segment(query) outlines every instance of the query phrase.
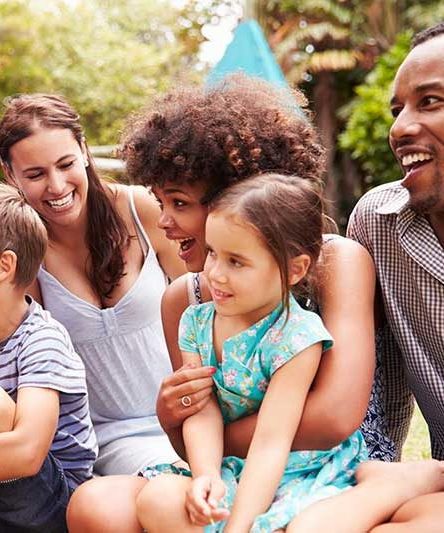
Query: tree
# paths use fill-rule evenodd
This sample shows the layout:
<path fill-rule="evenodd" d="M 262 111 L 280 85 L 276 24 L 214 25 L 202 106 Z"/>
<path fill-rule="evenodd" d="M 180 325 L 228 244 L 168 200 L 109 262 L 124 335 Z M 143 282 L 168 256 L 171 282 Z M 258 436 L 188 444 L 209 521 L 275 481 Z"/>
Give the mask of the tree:
<path fill-rule="evenodd" d="M 339 209 L 333 213 L 340 223 L 344 223 L 357 195 L 361 193 L 362 175 L 347 152 L 337 152 L 337 138 L 344 127 L 346 112 L 339 112 L 352 98 L 354 88 L 363 82 L 365 76 L 373 67 L 377 58 L 395 42 L 396 36 L 403 28 L 410 27 L 415 31 L 440 20 L 444 15 L 444 6 L 437 0 L 425 0 L 419 3 L 415 0 L 263 0 L 257 2 L 257 11 L 279 61 L 290 83 L 300 85 L 311 99 L 316 121 L 329 154 L 326 192 L 329 199 L 336 203 Z"/>
<path fill-rule="evenodd" d="M 189 0 L 180 8 L 174 8 L 167 0 L 78 0 L 75 4 L 57 0 L 51 2 L 16 0 L 0 0 L 0 65 L 2 69 L 0 97 L 21 92 L 56 92 L 65 95 L 80 113 L 90 142 L 100 144 L 114 144 L 124 121 L 130 112 L 141 107 L 158 92 L 165 91 L 171 84 L 179 80 L 202 81 L 202 71 L 197 68 L 199 60 L 196 52 L 203 39 L 201 28 L 214 16 L 215 3 L 207 5 L 207 10 L 195 11 L 198 0 Z"/>
<path fill-rule="evenodd" d="M 387 141 L 390 127 L 393 120 L 389 108 L 390 91 L 395 74 L 407 53 L 409 49 L 412 32 L 406 32 L 399 35 L 394 46 L 379 58 L 373 71 L 366 77 L 365 82 L 356 88 L 356 97 L 347 110 L 349 116 L 346 127 L 339 138 L 340 147 L 345 150 L 349 150 L 353 158 L 359 161 L 364 172 L 364 188 L 369 188 L 392 180 L 399 179 L 400 170 L 392 154 Z"/>

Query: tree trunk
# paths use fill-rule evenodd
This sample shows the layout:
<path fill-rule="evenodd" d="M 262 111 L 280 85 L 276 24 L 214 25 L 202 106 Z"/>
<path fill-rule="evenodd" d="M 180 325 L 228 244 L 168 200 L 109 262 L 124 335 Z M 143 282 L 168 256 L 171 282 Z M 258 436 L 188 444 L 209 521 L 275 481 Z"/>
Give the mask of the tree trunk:
<path fill-rule="evenodd" d="M 336 116 L 335 114 L 337 97 L 335 88 L 333 73 L 328 71 L 323 71 L 316 75 L 316 83 L 313 92 L 313 105 L 315 116 L 315 121 L 323 143 L 327 150 L 327 160 L 325 182 L 325 194 L 327 201 L 327 210 L 329 215 L 336 220 L 339 213 L 338 208 L 338 189 L 334 166 L 336 148 L 335 144 L 336 132 Z"/>

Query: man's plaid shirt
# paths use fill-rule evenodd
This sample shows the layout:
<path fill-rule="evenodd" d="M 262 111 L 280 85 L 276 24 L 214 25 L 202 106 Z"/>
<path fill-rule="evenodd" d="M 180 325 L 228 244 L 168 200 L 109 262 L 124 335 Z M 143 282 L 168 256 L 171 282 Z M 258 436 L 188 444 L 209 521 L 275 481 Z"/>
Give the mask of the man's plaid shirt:
<path fill-rule="evenodd" d="M 365 194 L 357 204 L 349 220 L 348 236 L 362 244 L 373 257 L 382 294 L 386 317 L 393 337 L 389 335 L 383 349 L 382 357 L 386 390 L 384 396 L 388 432 L 399 448 L 407 432 L 411 410 L 411 389 L 428 424 L 431 436 L 432 456 L 438 459 L 444 459 L 444 250 L 428 221 L 425 217 L 414 212 L 408 205 L 409 193 L 398 181 L 375 188 Z"/>

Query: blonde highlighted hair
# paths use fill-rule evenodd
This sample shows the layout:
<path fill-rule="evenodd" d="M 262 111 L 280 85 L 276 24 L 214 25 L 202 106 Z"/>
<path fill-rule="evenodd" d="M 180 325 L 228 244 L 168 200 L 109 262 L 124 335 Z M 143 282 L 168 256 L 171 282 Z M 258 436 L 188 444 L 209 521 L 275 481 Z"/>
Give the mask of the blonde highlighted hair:
<path fill-rule="evenodd" d="M 18 287 L 27 287 L 33 282 L 37 275 L 38 270 L 46 251 L 47 245 L 47 231 L 37 212 L 28 204 L 18 190 L 11 186 L 0 183 L 0 254 L 8 250 L 14 252 L 17 257 L 17 264 L 14 282 Z"/>

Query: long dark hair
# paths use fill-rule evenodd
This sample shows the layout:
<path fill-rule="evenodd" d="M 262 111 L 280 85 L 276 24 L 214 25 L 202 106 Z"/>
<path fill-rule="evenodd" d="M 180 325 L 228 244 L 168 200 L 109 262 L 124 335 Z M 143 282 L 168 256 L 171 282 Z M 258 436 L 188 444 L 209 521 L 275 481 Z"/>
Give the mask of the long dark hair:
<path fill-rule="evenodd" d="M 39 94 L 24 94 L 7 99 L 5 112 L 0 122 L 0 158 L 2 163 L 11 169 L 10 149 L 17 142 L 32 135 L 38 127 L 69 129 L 80 146 L 85 146 L 89 164 L 86 169 L 89 184 L 87 202 L 87 220 L 86 241 L 90 256 L 87 274 L 93 288 L 101 299 L 108 298 L 125 273 L 125 265 L 123 252 L 129 243 L 129 233 L 124 221 L 117 211 L 110 195 L 110 191 L 105 189 L 100 180 L 85 140 L 83 130 L 80 123 L 79 116 L 63 97 L 57 95 Z"/>

